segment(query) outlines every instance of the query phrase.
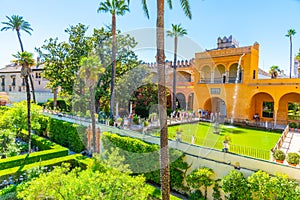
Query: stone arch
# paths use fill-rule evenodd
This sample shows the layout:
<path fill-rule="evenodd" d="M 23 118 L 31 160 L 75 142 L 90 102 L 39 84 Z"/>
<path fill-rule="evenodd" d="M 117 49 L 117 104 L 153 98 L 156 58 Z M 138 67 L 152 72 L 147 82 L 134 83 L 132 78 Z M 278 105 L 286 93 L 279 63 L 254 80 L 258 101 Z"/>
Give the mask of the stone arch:
<path fill-rule="evenodd" d="M 221 64 L 219 64 L 215 67 L 214 72 L 214 83 L 224 83 L 223 78 L 223 77 L 225 73 L 225 66 Z"/>
<path fill-rule="evenodd" d="M 211 67 L 207 65 L 206 65 L 202 67 L 200 74 L 201 78 L 200 76 L 200 81 L 206 83 L 210 83 L 211 81 Z"/>
<path fill-rule="evenodd" d="M 226 103 L 222 98 L 217 97 L 214 97 L 207 99 L 205 103 L 204 104 L 204 110 L 215 113 L 219 113 L 220 111 L 221 116 L 227 116 L 227 112 Z"/>
<path fill-rule="evenodd" d="M 191 74 L 185 71 L 178 71 L 177 74 L 177 81 L 180 82 L 191 82 Z"/>
<path fill-rule="evenodd" d="M 280 99 L 278 103 L 277 120 L 279 124 L 280 122 L 285 124 L 286 123 L 289 121 L 298 121 L 299 123 L 300 118 L 296 118 L 289 116 L 288 107 L 290 102 L 291 103 L 295 103 L 300 104 L 300 94 L 298 93 L 291 92 L 291 93 L 284 94 Z M 299 108 L 298 111 L 296 114 L 299 112 L 300 112 Z"/>
<path fill-rule="evenodd" d="M 274 98 L 269 94 L 265 92 L 259 92 L 252 96 L 251 101 L 249 113 L 250 114 L 249 119 L 251 116 L 251 120 L 255 114 L 258 114 L 260 118 L 265 118 L 263 117 L 269 118 L 273 118 L 274 106 Z M 273 106 L 272 108 L 270 104 L 268 107 L 268 110 L 263 107 L 264 102 L 268 103 L 273 104 Z"/>
<path fill-rule="evenodd" d="M 237 77 L 238 63 L 235 63 L 231 65 L 229 69 L 229 83 L 235 83 Z"/>
<path fill-rule="evenodd" d="M 184 94 L 182 93 L 177 93 L 176 96 L 176 108 L 181 109 L 186 109 L 186 98 Z"/>

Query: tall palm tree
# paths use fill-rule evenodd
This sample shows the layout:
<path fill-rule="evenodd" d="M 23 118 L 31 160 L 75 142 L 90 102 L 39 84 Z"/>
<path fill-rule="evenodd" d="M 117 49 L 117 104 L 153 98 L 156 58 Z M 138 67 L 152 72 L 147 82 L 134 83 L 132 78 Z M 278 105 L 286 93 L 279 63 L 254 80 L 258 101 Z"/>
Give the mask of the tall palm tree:
<path fill-rule="evenodd" d="M 104 0 L 106 1 L 100 3 L 99 5 L 98 12 L 107 12 L 111 13 L 112 17 L 112 68 L 111 85 L 111 89 L 110 108 L 110 118 L 112 119 L 114 118 L 113 114 L 113 110 L 115 98 L 115 89 L 116 63 L 116 15 L 120 15 L 123 16 L 129 9 L 128 4 L 123 0 Z"/>
<path fill-rule="evenodd" d="M 298 66 L 298 70 L 297 68 L 298 72 L 298 77 L 300 77 L 299 68 L 300 70 L 300 51 L 295 57 L 295 58 L 298 62 L 299 63 Z"/>
<path fill-rule="evenodd" d="M 104 72 L 105 70 L 101 64 L 101 63 L 97 55 L 93 54 L 92 54 L 88 57 L 82 57 L 80 65 L 81 67 L 79 71 L 80 78 L 84 80 L 85 83 L 89 90 L 90 96 L 90 111 L 92 119 L 92 125 L 93 145 L 93 150 L 95 153 L 96 147 L 96 131 L 95 110 L 95 102 L 94 87 L 97 82 L 99 79 L 100 74 Z M 101 152 L 96 152 L 99 153 Z"/>
<path fill-rule="evenodd" d="M 0 30 L 3 31 L 12 30 L 12 31 L 16 30 L 17 34 L 21 49 L 21 52 L 24 52 L 23 44 L 22 43 L 20 31 L 23 31 L 31 35 L 31 31 L 33 31 L 30 24 L 26 21 L 24 20 L 22 16 L 14 15 L 13 14 L 11 18 L 7 16 L 5 17 L 9 20 L 6 22 L 2 22 L 2 24 L 6 25 Z M 31 76 L 29 76 L 30 81 L 32 90 L 33 98 L 34 102 L 36 102 L 35 98 L 34 87 L 33 82 Z"/>
<path fill-rule="evenodd" d="M 167 32 L 167 36 L 172 37 L 174 37 L 174 56 L 173 73 L 173 97 L 172 110 L 175 111 L 176 107 L 176 77 L 177 59 L 177 53 L 178 37 L 181 37 L 187 34 L 186 28 L 185 30 L 181 25 L 182 24 L 172 24 L 172 30 L 168 30 Z"/>
<path fill-rule="evenodd" d="M 29 86 L 28 77 L 30 76 L 31 66 L 33 66 L 35 65 L 35 61 L 33 58 L 33 54 L 25 51 L 23 52 L 19 52 L 15 55 L 12 56 L 15 57 L 15 60 L 11 61 L 14 63 L 22 66 L 21 71 L 21 77 L 24 77 L 25 81 L 27 97 L 27 124 L 28 128 L 29 144 L 29 148 L 28 153 L 32 152 L 31 151 L 31 127 L 30 108 L 30 98 L 31 100 L 30 94 L 30 90 Z"/>
<path fill-rule="evenodd" d="M 157 52 L 156 57 L 158 68 L 158 82 L 159 86 L 158 91 L 158 104 L 164 109 L 159 109 L 160 127 L 161 131 L 160 132 L 160 168 L 162 199 L 167 200 L 170 198 L 170 182 L 169 162 L 168 139 L 167 121 L 166 104 L 166 99 L 165 76 L 165 65 L 164 42 L 164 10 L 165 0 L 157 0 L 157 17 L 156 32 L 156 36 Z M 181 6 L 186 16 L 190 18 L 192 17 L 190 7 L 189 0 L 180 0 Z M 142 4 L 145 14 L 149 19 L 149 14 L 147 6 L 147 0 L 142 0 Z M 168 5 L 171 10 L 172 8 L 172 0 L 167 0 Z"/>
<path fill-rule="evenodd" d="M 284 36 L 289 37 L 290 41 L 290 74 L 289 76 L 291 79 L 292 75 L 291 77 L 292 71 L 292 35 L 293 37 L 296 33 L 297 32 L 293 29 L 289 29 L 287 34 Z"/>

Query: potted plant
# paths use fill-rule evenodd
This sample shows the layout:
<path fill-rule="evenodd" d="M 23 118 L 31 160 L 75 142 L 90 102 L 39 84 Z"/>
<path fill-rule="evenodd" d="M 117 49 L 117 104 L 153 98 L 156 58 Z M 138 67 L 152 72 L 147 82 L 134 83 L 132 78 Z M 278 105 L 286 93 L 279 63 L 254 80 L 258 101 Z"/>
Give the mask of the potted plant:
<path fill-rule="evenodd" d="M 289 125 L 290 130 L 293 131 L 294 131 L 297 126 L 298 125 L 294 122 L 290 122 Z"/>
<path fill-rule="evenodd" d="M 278 149 L 274 151 L 273 156 L 276 160 L 276 162 L 281 163 L 283 163 L 285 159 L 286 156 L 285 153 L 281 150 Z"/>
<path fill-rule="evenodd" d="M 300 158 L 299 154 L 294 152 L 291 152 L 287 154 L 287 158 L 286 159 L 289 164 L 293 166 L 297 166 L 295 165 L 299 164 Z"/>

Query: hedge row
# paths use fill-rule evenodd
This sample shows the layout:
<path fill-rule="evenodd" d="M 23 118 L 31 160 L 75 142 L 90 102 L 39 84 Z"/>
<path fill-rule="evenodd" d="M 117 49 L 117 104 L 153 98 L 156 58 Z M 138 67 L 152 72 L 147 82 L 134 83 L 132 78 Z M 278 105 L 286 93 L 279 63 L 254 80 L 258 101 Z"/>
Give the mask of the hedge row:
<path fill-rule="evenodd" d="M 87 140 L 85 132 L 86 128 L 85 126 L 71 123 L 51 118 L 49 119 L 48 128 L 48 135 L 51 141 L 52 141 L 70 149 L 72 151 L 79 153 L 86 149 L 85 145 Z"/>
<path fill-rule="evenodd" d="M 159 147 L 158 145 L 152 144 L 147 143 L 138 139 L 135 139 L 105 132 L 102 140 L 104 149 L 109 150 L 113 147 L 114 148 L 119 148 L 120 155 L 125 157 L 125 164 L 129 164 L 129 167 L 134 174 L 144 174 L 144 175 L 148 181 L 152 181 L 158 184 L 160 183 L 160 176 Z M 184 176 L 185 172 L 188 168 L 188 164 L 183 161 L 184 155 L 183 153 L 179 151 L 171 148 L 169 152 L 170 156 L 170 178 L 171 188 L 179 191 L 184 192 L 186 188 L 183 185 Z"/>
<path fill-rule="evenodd" d="M 72 154 L 74 155 L 64 156 L 42 161 L 21 166 L 17 166 L 12 168 L 6 169 L 0 171 L 0 183 L 4 180 L 8 180 L 10 176 L 14 179 L 16 179 L 26 171 L 32 168 L 37 167 L 49 167 L 54 166 L 61 165 L 61 163 L 70 163 L 72 168 L 77 167 L 79 167 L 85 170 L 91 161 L 92 160 L 85 157 L 84 157 L 80 154 Z"/>
<path fill-rule="evenodd" d="M 60 157 L 68 155 L 68 149 L 67 149 L 48 140 L 40 137 L 36 135 L 31 135 L 33 145 L 38 147 L 40 151 L 22 155 L 18 156 L 11 157 L 3 159 L 0 159 L 0 170 L 6 169 L 14 167 L 21 165 L 26 165 L 32 163 L 50 159 L 58 157 Z M 24 130 L 19 136 L 23 138 L 22 139 L 26 141 L 28 140 L 28 136 Z"/>
<path fill-rule="evenodd" d="M 82 125 L 75 124 L 61 120 L 55 119 L 47 116 L 41 115 L 40 114 L 39 120 L 40 128 L 37 130 L 35 130 L 36 134 L 45 137 L 49 138 L 52 141 L 69 149 L 74 152 L 79 153 L 86 149 L 85 145 L 87 141 L 86 135 L 85 133 L 86 127 Z"/>

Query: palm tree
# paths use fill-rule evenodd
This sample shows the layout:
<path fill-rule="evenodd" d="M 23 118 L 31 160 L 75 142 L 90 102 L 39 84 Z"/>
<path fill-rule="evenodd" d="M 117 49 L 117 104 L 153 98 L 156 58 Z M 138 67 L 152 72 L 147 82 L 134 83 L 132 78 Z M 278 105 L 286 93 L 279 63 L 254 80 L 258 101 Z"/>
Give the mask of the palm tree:
<path fill-rule="evenodd" d="M 166 104 L 166 99 L 165 76 L 165 65 L 164 42 L 164 7 L 165 0 L 157 0 L 157 17 L 156 32 L 156 36 L 157 52 L 156 57 L 158 68 L 158 82 L 159 86 L 158 91 L 158 104 L 164 109 L 159 109 L 160 111 L 159 115 L 160 121 L 160 168 L 162 199 L 166 200 L 170 198 L 170 182 L 169 162 L 168 139 L 167 121 Z M 181 7 L 183 8 L 185 15 L 191 19 L 192 15 L 191 14 L 189 0 L 180 0 Z M 149 14 L 147 6 L 147 0 L 142 0 L 142 4 L 145 14 L 149 19 Z M 167 0 L 168 5 L 171 10 L 172 8 L 172 0 Z"/>
<path fill-rule="evenodd" d="M 79 71 L 80 78 L 84 80 L 87 87 L 88 87 L 90 95 L 90 110 L 92 121 L 92 125 L 93 145 L 93 149 L 95 152 L 96 148 L 96 131 L 95 110 L 95 102 L 94 87 L 97 82 L 99 79 L 99 75 L 104 72 L 105 68 L 103 68 L 99 59 L 95 54 L 93 54 L 88 57 L 82 57 L 80 65 L 81 67 Z M 99 153 L 101 152 L 96 152 Z"/>
<path fill-rule="evenodd" d="M 29 144 L 28 142 L 29 148 L 28 153 L 32 152 L 31 151 L 31 129 L 30 110 L 30 90 L 29 86 L 28 77 L 30 76 L 31 66 L 33 66 L 35 65 L 35 61 L 33 58 L 33 54 L 25 51 L 23 52 L 19 52 L 15 55 L 12 56 L 16 58 L 16 59 L 12 61 L 14 63 L 22 66 L 21 71 L 21 77 L 24 77 L 25 81 L 27 97 L 27 124 L 28 128 Z"/>
<path fill-rule="evenodd" d="M 181 28 L 181 24 L 177 25 L 178 24 L 172 24 L 172 30 L 168 30 L 167 32 L 167 36 L 174 37 L 174 56 L 173 73 L 173 97 L 172 110 L 175 111 L 176 107 L 176 77 L 177 59 L 177 53 L 178 37 L 181 37 L 187 34 L 187 30 L 182 27 Z"/>
<path fill-rule="evenodd" d="M 271 78 L 275 78 L 273 79 L 277 78 L 278 74 L 278 72 L 280 72 L 279 66 L 272 65 L 274 66 L 270 67 L 269 73 L 271 74 Z"/>
<path fill-rule="evenodd" d="M 290 41 L 290 77 L 291 79 L 292 69 L 292 35 L 293 37 L 296 33 L 297 32 L 293 29 L 289 29 L 287 34 L 284 36 L 289 37 Z"/>
<path fill-rule="evenodd" d="M 116 64 L 116 15 L 120 15 L 123 16 L 129 9 L 128 4 L 126 4 L 124 0 L 108 0 L 104 1 L 99 4 L 98 12 L 107 12 L 111 13 L 112 17 L 112 66 L 111 85 L 111 89 L 110 108 L 110 119 L 113 119 L 113 110 L 115 98 L 115 88 Z"/>
<path fill-rule="evenodd" d="M 26 21 L 24 20 L 22 16 L 14 15 L 13 14 L 11 18 L 7 16 L 6 17 L 8 20 L 8 22 L 2 22 L 2 24 L 6 25 L 0 30 L 3 31 L 12 30 L 12 31 L 16 30 L 17 34 L 21 49 L 21 52 L 24 52 L 23 43 L 22 45 L 20 30 L 24 31 L 30 35 L 31 35 L 31 31 L 33 31 L 30 24 Z M 32 90 L 33 98 L 34 102 L 36 102 L 35 98 L 34 87 L 33 82 L 31 76 L 29 76 L 30 81 Z"/>
<path fill-rule="evenodd" d="M 298 63 L 298 70 L 297 68 L 298 72 L 298 77 L 300 77 L 299 68 L 300 70 L 300 52 L 296 55 L 295 59 L 298 61 L 299 65 Z"/>

